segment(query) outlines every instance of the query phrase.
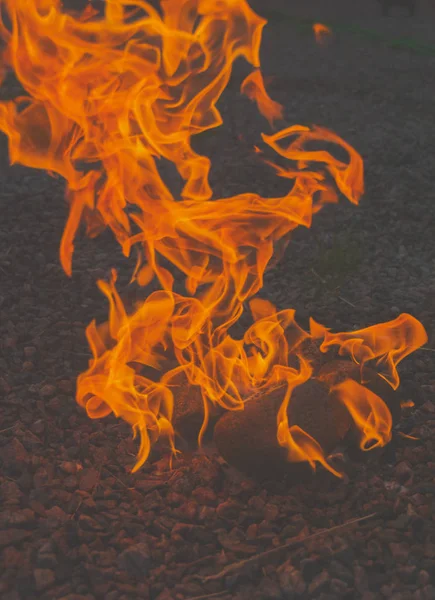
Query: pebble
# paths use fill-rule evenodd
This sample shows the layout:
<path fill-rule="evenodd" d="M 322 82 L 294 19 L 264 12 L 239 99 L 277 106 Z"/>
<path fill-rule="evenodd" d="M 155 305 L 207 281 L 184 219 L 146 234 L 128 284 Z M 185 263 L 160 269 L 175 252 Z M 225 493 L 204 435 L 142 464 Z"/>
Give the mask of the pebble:
<path fill-rule="evenodd" d="M 268 600 L 281 600 L 283 597 L 282 592 L 280 587 L 272 578 L 268 577 L 263 577 L 259 586 L 259 594 L 255 597 L 260 598 L 264 598 Z"/>
<path fill-rule="evenodd" d="M 409 557 L 410 549 L 408 545 L 404 543 L 390 543 L 389 546 L 392 555 L 395 560 L 400 564 L 404 564 L 408 561 Z"/>
<path fill-rule="evenodd" d="M 39 569 L 34 569 L 33 573 L 34 575 L 36 588 L 38 591 L 42 591 L 48 588 L 54 584 L 55 580 L 55 576 L 54 572 L 50 569 L 41 569 L 37 568 Z"/>
<path fill-rule="evenodd" d="M 215 492 L 208 488 L 202 487 L 198 487 L 193 491 L 192 495 L 195 499 L 200 505 L 205 505 L 214 506 L 217 500 L 217 496 Z"/>
<path fill-rule="evenodd" d="M 281 588 L 284 593 L 293 594 L 303 596 L 307 588 L 307 585 L 304 580 L 300 571 L 293 566 L 289 560 L 277 568 L 278 580 Z"/>
<path fill-rule="evenodd" d="M 304 580 L 308 583 L 311 581 L 322 571 L 322 567 L 319 561 L 315 559 L 308 558 L 304 559 L 300 562 L 300 567 Z"/>
<path fill-rule="evenodd" d="M 42 434 L 45 430 L 45 422 L 43 419 L 39 419 L 33 423 L 31 427 L 32 432 L 38 435 Z"/>
<path fill-rule="evenodd" d="M 82 469 L 80 477 L 79 482 L 79 488 L 84 491 L 91 491 L 96 485 L 98 481 L 100 476 L 98 470 L 91 468 L 86 469 Z"/>
<path fill-rule="evenodd" d="M 68 519 L 68 515 L 58 506 L 54 506 L 46 510 L 46 516 L 51 519 L 63 522 L 67 520 Z"/>
<path fill-rule="evenodd" d="M 78 463 L 70 461 L 63 461 L 59 464 L 59 468 L 60 468 L 62 472 L 69 474 L 74 474 L 83 469 L 83 467 Z"/>
<path fill-rule="evenodd" d="M 330 581 L 330 590 L 335 596 L 340 597 L 347 593 L 347 592 L 349 588 L 346 582 L 339 579 L 333 578 Z"/>
<path fill-rule="evenodd" d="M 403 485 L 412 485 L 414 477 L 414 473 L 410 465 L 407 461 L 400 461 L 396 466 L 394 470 L 397 480 Z"/>
<path fill-rule="evenodd" d="M 421 586 L 425 586 L 430 583 L 431 579 L 431 575 L 426 571 L 425 570 L 421 570 L 418 574 L 417 579 L 417 584 Z"/>
<path fill-rule="evenodd" d="M 150 549 L 147 544 L 142 542 L 134 545 L 126 549 L 119 555 L 118 562 L 119 567 L 134 576 L 142 578 L 146 577 L 152 565 Z"/>
<path fill-rule="evenodd" d="M 55 395 L 55 394 L 57 390 L 56 386 L 55 386 L 51 384 L 45 384 L 40 388 L 39 393 L 40 397 L 43 398 L 49 398 Z"/>
<path fill-rule="evenodd" d="M 17 463 L 27 463 L 29 459 L 29 455 L 27 451 L 21 442 L 15 436 L 2 450 L 2 458 L 3 462 L 7 465 L 11 465 Z"/>
<path fill-rule="evenodd" d="M 317 575 L 314 578 L 308 586 L 308 590 L 309 594 L 318 595 L 325 591 L 329 586 L 330 581 L 330 577 L 327 571 L 323 570 Z"/>
<path fill-rule="evenodd" d="M 241 506 L 237 503 L 231 500 L 229 500 L 219 504 L 216 509 L 216 512 L 219 517 L 230 519 L 236 519 L 240 512 Z"/>

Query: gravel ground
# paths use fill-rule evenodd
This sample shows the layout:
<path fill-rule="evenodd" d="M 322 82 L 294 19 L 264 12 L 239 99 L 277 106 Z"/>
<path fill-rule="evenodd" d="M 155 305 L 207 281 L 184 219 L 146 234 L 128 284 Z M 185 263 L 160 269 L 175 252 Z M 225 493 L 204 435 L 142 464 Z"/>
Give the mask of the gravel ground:
<path fill-rule="evenodd" d="M 62 182 L 36 171 L 9 165 L 4 138 L 0 150 L 0 398 L 0 462 L 0 595 L 3 600 L 37 599 L 92 600 L 220 598 L 245 599 L 341 598 L 430 600 L 435 598 L 435 420 L 433 351 L 421 350 L 404 361 L 401 371 L 406 397 L 417 405 L 407 411 L 385 452 L 346 465 L 347 476 L 341 481 L 321 471 L 310 484 L 262 486 L 237 474 L 213 453 L 184 455 L 170 471 L 166 459 L 155 455 L 138 474 L 130 475 L 136 449 L 128 427 L 112 418 L 91 422 L 74 402 L 75 376 L 86 368 L 89 355 L 83 329 L 92 318 L 105 319 L 107 307 L 94 282 L 113 265 L 122 271 L 121 286 L 126 284 L 131 267 L 109 236 L 77 242 L 72 280 L 67 279 L 59 265 L 58 246 L 66 215 Z M 269 23 L 263 42 L 263 71 L 274 78 L 269 93 L 286 107 L 286 122 L 323 125 L 338 133 L 365 157 L 366 194 L 359 208 L 343 202 L 316 215 L 312 229 L 297 232 L 282 261 L 268 273 L 262 295 L 282 307 L 294 307 L 303 326 L 310 316 L 336 330 L 358 328 L 394 318 L 401 312 L 409 312 L 421 320 L 429 332 L 428 348 L 435 348 L 435 212 L 431 170 L 435 145 L 433 133 L 434 58 L 396 50 L 347 33 L 338 33 L 327 47 L 317 47 L 312 37 L 297 31 L 289 21 L 278 19 Z M 212 184 L 218 197 L 252 189 L 271 196 L 285 189 L 250 150 L 267 127 L 248 100 L 238 94 L 238 75 L 220 102 L 225 125 L 212 136 L 197 143 L 213 158 Z M 355 20 L 388 36 L 419 33 L 429 40 L 433 29 L 422 14 L 411 23 L 396 15 L 386 22 L 355 12 Z M 310 538 L 314 533 L 369 516 L 366 520 Z M 401 432 L 419 439 L 403 438 Z"/>

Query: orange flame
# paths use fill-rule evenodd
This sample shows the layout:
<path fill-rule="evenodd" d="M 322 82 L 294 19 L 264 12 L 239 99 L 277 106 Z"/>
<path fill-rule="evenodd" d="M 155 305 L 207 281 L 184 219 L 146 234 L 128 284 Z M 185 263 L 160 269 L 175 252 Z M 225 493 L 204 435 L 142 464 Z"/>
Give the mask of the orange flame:
<path fill-rule="evenodd" d="M 324 338 L 320 350 L 327 351 L 331 346 L 338 345 L 340 355 L 350 355 L 354 361 L 362 366 L 369 361 L 374 361 L 376 369 L 380 371 L 380 375 L 391 385 L 393 389 L 397 389 L 400 381 L 396 365 L 408 355 L 426 343 L 427 335 L 421 323 L 409 314 L 403 313 L 394 320 L 386 323 L 376 325 L 363 330 L 359 330 L 345 333 L 333 334 L 311 319 L 310 330 L 314 338 Z"/>
<path fill-rule="evenodd" d="M 401 408 L 411 408 L 415 406 L 415 403 L 411 400 L 401 401 Z"/>
<path fill-rule="evenodd" d="M 331 29 L 325 25 L 320 23 L 314 23 L 313 26 L 313 30 L 315 37 L 316 41 L 319 45 L 323 45 L 329 40 L 332 35 Z"/>
<path fill-rule="evenodd" d="M 356 425 L 361 437 L 360 444 L 361 449 L 366 450 L 385 445 L 391 440 L 392 417 L 388 408 L 380 397 L 364 386 L 351 379 L 347 379 L 340 384 L 334 386 L 333 390 L 338 396 L 340 400 L 344 403 Z"/>
<path fill-rule="evenodd" d="M 241 86 L 241 92 L 256 102 L 260 113 L 267 118 L 267 119 L 272 127 L 275 120 L 283 118 L 283 106 L 272 100 L 267 93 L 265 87 L 262 74 L 260 70 L 256 70 L 246 77 Z"/>
<path fill-rule="evenodd" d="M 318 442 L 301 429 L 288 422 L 286 409 L 293 389 L 312 377 L 311 361 L 300 351 L 300 342 L 308 337 L 323 338 L 322 351 L 336 343 L 359 363 L 375 359 L 392 387 L 398 387 L 397 362 L 426 341 L 423 327 L 409 315 L 359 332 L 333 334 L 313 321 L 310 335 L 297 326 L 292 309 L 277 312 L 269 302 L 251 298 L 262 288 L 264 274 L 277 246 L 299 226 L 310 227 L 312 218 L 326 203 L 337 202 L 339 192 L 356 205 L 363 192 L 363 163 L 359 154 L 334 133 L 319 127 L 291 126 L 262 139 L 280 158 L 280 165 L 267 161 L 281 177 L 290 180 L 287 195 L 267 199 L 253 192 L 214 200 L 208 180 L 210 160 L 192 150 L 192 137 L 222 124 L 217 103 L 231 76 L 234 61 L 242 55 L 254 68 L 240 88 L 271 123 L 282 118 L 282 107 L 268 97 L 260 69 L 259 50 L 265 20 L 256 15 L 244 0 L 161 0 L 162 15 L 144 0 L 107 0 L 104 17 L 89 10 L 77 17 L 63 13 L 59 0 L 3 0 L 12 27 L 0 22 L 0 33 L 5 43 L 4 62 L 15 71 L 28 95 L 0 104 L 0 128 L 9 138 L 10 160 L 61 175 L 67 182 L 67 199 L 70 209 L 60 248 L 60 259 L 66 273 L 71 275 L 74 241 L 81 222 L 93 238 L 108 226 L 127 255 L 136 248 L 138 259 L 133 279 L 143 287 L 156 277 L 162 287 L 128 314 L 115 287 L 116 277 L 97 283 L 109 302 L 109 323 L 99 326 L 92 322 L 86 330 L 93 357 L 87 371 L 78 378 L 77 399 L 93 419 L 113 413 L 127 421 L 141 438 L 136 469 L 147 459 L 152 444 L 163 435 L 175 453 L 175 434 L 172 422 L 180 373 L 201 393 L 204 407 L 204 422 L 198 437 L 200 442 L 212 409 L 240 410 L 249 394 L 280 384 L 287 389 L 277 420 L 277 439 L 288 451 L 289 460 L 318 462 L 338 474 L 328 463 Z M 361 432 L 363 445 L 386 443 L 392 424 L 383 401 L 360 385 L 346 382 L 336 389 Z M 161 177 L 155 161 L 162 157 L 174 163 L 184 183 L 181 199 L 176 199 Z M 240 340 L 230 336 L 229 329 L 238 321 L 249 298 L 254 323 Z M 161 263 L 167 261 L 184 274 L 187 297 L 173 291 L 174 274 Z M 347 160 L 339 160 L 326 150 L 312 150 L 312 142 L 334 144 L 346 152 Z M 150 370 L 162 373 L 160 377 L 151 376 Z"/>

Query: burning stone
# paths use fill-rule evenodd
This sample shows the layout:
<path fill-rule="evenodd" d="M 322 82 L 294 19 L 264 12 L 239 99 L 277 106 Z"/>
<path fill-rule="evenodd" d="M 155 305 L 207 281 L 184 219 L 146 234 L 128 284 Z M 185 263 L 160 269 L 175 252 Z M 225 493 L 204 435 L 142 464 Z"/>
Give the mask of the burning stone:
<path fill-rule="evenodd" d="M 171 380 L 172 391 L 174 399 L 173 412 L 173 418 L 172 422 L 176 433 L 185 441 L 192 442 L 197 439 L 204 420 L 204 405 L 201 390 L 199 386 L 194 386 L 190 384 L 184 372 L 180 372 Z"/>
<path fill-rule="evenodd" d="M 190 383 L 186 374 L 184 371 L 179 371 L 173 376 L 165 382 L 169 386 L 173 395 L 173 407 L 172 424 L 176 434 L 181 440 L 189 445 L 194 444 L 197 440 L 204 421 L 204 403 L 200 387 Z M 210 402 L 208 405 L 209 414 L 208 416 L 212 424 L 216 419 L 216 417 L 224 412 L 218 407 L 213 407 Z M 174 362 L 173 367 L 177 366 Z M 154 379 L 158 380 L 159 376 Z"/>
<path fill-rule="evenodd" d="M 318 373 L 317 378 L 329 387 L 334 386 L 348 379 L 352 379 L 362 384 L 382 399 L 385 403 L 391 413 L 393 425 L 399 421 L 401 413 L 400 395 L 373 369 L 369 367 L 360 368 L 360 366 L 352 362 L 343 360 L 336 360 L 322 366 Z"/>
<path fill-rule="evenodd" d="M 291 463 L 287 460 L 287 450 L 279 444 L 277 437 L 277 415 L 285 394 L 285 387 L 279 387 L 246 400 L 244 410 L 228 412 L 218 422 L 214 431 L 214 440 L 219 451 L 227 462 L 249 475 L 262 479 L 280 477 L 287 475 L 297 478 L 306 476 L 312 470 L 307 462 Z M 334 450 L 345 436 L 351 425 L 351 418 L 345 406 L 332 395 L 328 393 L 328 388 L 322 383 L 314 380 L 310 380 L 293 391 L 287 412 L 289 424 L 298 426 L 318 442 L 326 457 Z"/>

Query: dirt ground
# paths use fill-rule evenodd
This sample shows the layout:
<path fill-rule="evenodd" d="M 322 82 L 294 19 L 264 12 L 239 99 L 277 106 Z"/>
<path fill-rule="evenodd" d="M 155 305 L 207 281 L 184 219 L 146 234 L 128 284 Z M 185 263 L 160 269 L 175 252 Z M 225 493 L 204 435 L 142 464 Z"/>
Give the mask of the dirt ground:
<path fill-rule="evenodd" d="M 344 201 L 317 214 L 311 229 L 297 231 L 281 262 L 268 272 L 262 294 L 280 308 L 293 307 L 302 326 L 307 326 L 309 316 L 337 331 L 372 325 L 407 311 L 422 321 L 429 335 L 428 344 L 399 365 L 404 399 L 416 404 L 403 415 L 385 452 L 345 463 L 346 476 L 340 480 L 320 471 L 312 483 L 288 482 L 265 486 L 239 475 L 214 453 L 183 455 L 170 471 L 166 460 L 157 455 L 133 476 L 130 471 L 137 448 L 128 426 L 111 417 L 92 422 L 74 402 L 75 379 L 87 366 L 89 355 L 83 329 L 94 318 L 105 320 L 108 309 L 94 282 L 114 265 L 121 272 L 120 287 L 125 289 L 132 268 L 109 235 L 77 242 L 72 279 L 68 279 L 59 265 L 58 248 L 66 214 L 62 182 L 35 170 L 9 165 L 6 140 L 0 139 L 0 593 L 1 600 L 105 600 L 222 598 L 226 600 L 360 599 L 429 600 L 435 599 L 435 301 L 435 192 L 433 187 L 435 66 L 434 8 L 427 2 L 411 20 L 397 8 L 388 19 L 381 19 L 377 2 L 280 2 L 274 0 L 270 21 L 265 30 L 262 49 L 263 74 L 271 76 L 270 95 L 285 106 L 285 124 L 319 124 L 336 132 L 363 154 L 367 188 L 359 208 Z M 225 125 L 197 143 L 213 160 L 211 183 L 217 198 L 249 190 L 272 196 L 287 189 L 251 151 L 269 127 L 238 89 L 246 67 L 240 64 L 220 103 Z M 336 25 L 328 45 L 317 46 L 305 18 Z M 0 91 L 2 98 L 15 94 L 12 84 Z M 398 38 L 412 41 L 407 48 L 394 46 Z"/>

